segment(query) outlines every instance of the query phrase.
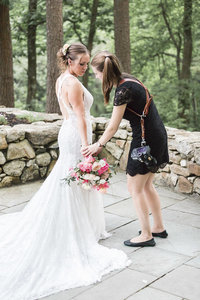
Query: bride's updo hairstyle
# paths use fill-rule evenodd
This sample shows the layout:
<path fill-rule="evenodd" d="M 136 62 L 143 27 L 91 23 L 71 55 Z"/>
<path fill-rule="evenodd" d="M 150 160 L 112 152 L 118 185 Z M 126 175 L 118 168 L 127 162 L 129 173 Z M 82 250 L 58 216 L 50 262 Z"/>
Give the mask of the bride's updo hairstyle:
<path fill-rule="evenodd" d="M 101 72 L 103 73 L 102 88 L 105 104 L 109 104 L 109 98 L 113 85 L 118 85 L 119 81 L 122 79 L 122 75 L 120 63 L 117 57 L 109 52 L 105 51 L 99 52 L 101 53 L 96 54 L 92 60 L 91 65 L 97 69 L 97 71 Z"/>
<path fill-rule="evenodd" d="M 57 56 L 58 66 L 61 71 L 65 71 L 67 67 L 68 63 L 68 59 L 74 60 L 78 58 L 76 57 L 81 54 L 86 54 L 91 55 L 86 47 L 86 46 L 80 43 L 73 43 L 71 44 L 65 44 L 62 48 L 61 47 L 57 53 Z"/>

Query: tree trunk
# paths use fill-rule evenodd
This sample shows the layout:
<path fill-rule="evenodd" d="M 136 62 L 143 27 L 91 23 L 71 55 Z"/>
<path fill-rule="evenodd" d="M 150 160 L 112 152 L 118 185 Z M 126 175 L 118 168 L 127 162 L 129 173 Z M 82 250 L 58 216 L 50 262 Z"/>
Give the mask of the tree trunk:
<path fill-rule="evenodd" d="M 180 31 L 177 34 L 178 37 L 177 38 L 173 31 L 170 23 L 169 18 L 167 14 L 166 8 L 167 4 L 167 1 L 164 6 L 164 4 L 162 0 L 160 3 L 162 15 L 168 31 L 173 44 L 176 49 L 176 58 L 177 76 L 178 80 L 180 80 L 181 60 L 181 55 L 182 41 Z"/>
<path fill-rule="evenodd" d="M 37 69 L 36 62 L 36 33 L 37 25 L 32 19 L 34 14 L 36 14 L 37 6 L 37 0 L 29 0 L 29 12 L 28 19 L 27 38 L 28 58 L 28 72 L 27 70 L 28 76 L 28 86 L 26 104 L 28 109 L 33 109 L 33 105 L 32 102 L 36 97 L 36 67 Z"/>
<path fill-rule="evenodd" d="M 131 73 L 131 65 L 130 44 L 130 38 L 129 17 L 129 0 L 114 0 L 114 24 L 115 46 L 115 52 L 121 63 L 124 72 Z"/>
<path fill-rule="evenodd" d="M 4 4 L 0 4 L 0 105 L 3 105 L 7 107 L 14 107 L 14 91 L 13 72 L 12 49 L 11 32 L 10 28 L 9 11 L 9 5 Z"/>
<path fill-rule="evenodd" d="M 63 29 L 62 4 L 63 0 L 56 0 L 52 1 L 50 0 L 46 0 L 46 9 L 47 31 L 47 95 L 46 108 L 46 112 L 51 113 L 56 113 L 54 112 L 60 113 L 58 102 L 56 95 L 55 88 L 55 83 L 58 76 L 59 72 L 57 65 L 57 57 L 56 55 L 58 50 L 62 47 L 63 41 Z"/>
<path fill-rule="evenodd" d="M 184 119 L 185 121 L 185 127 L 187 128 L 188 123 L 190 118 L 188 111 L 190 107 L 190 80 L 191 76 L 190 69 L 192 58 L 192 27 L 191 29 L 192 23 L 192 0 L 184 0 L 184 8 L 183 27 L 184 41 L 183 56 L 182 69 L 180 75 L 180 89 L 179 110 L 179 114 L 178 112 L 179 117 Z"/>
<path fill-rule="evenodd" d="M 91 54 L 92 51 L 93 45 L 93 43 L 94 37 L 96 29 L 96 24 L 97 12 L 99 0 L 93 0 L 92 10 L 91 12 L 90 29 L 88 39 L 87 47 Z M 83 78 L 83 83 L 86 88 L 87 88 L 88 84 L 89 70 L 88 68 Z"/>

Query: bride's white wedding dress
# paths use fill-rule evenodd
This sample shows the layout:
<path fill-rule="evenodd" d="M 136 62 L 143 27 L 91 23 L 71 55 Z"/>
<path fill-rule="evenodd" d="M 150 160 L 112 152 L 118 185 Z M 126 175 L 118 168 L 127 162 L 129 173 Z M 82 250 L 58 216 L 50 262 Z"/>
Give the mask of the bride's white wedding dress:
<path fill-rule="evenodd" d="M 58 98 L 63 104 L 68 114 L 69 118 L 63 121 L 58 138 L 60 153 L 59 158 L 51 173 L 31 200 L 21 212 L 0 216 L 0 300 L 28 300 L 37 299 L 70 288 L 88 285 L 100 281 L 102 276 L 114 270 L 126 267 L 130 262 L 125 253 L 119 250 L 106 248 L 96 242 L 107 235 L 105 229 L 102 200 L 99 192 L 84 190 L 73 182 L 70 187 L 61 180 L 67 175 L 69 167 L 74 166 L 81 159 L 80 148 L 81 142 L 75 113 L 63 101 L 60 93 L 63 80 L 72 75 L 67 74 L 59 81 Z M 84 91 L 84 102 L 87 125 L 88 142 L 92 142 L 92 130 L 90 120 L 90 109 L 93 99 L 87 89 L 83 87 Z"/>

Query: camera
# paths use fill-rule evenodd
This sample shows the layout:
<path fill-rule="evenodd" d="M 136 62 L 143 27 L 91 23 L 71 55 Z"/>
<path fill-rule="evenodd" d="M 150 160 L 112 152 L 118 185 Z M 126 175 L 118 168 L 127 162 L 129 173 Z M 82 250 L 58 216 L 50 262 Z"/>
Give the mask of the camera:
<path fill-rule="evenodd" d="M 157 162 L 156 158 L 153 157 L 150 152 L 151 150 L 149 146 L 147 145 L 144 146 L 136 148 L 133 149 L 131 153 L 131 157 L 133 160 L 137 160 L 143 163 L 145 163 L 146 167 L 151 171 L 152 169 L 152 171 L 156 168 L 157 164 Z"/>

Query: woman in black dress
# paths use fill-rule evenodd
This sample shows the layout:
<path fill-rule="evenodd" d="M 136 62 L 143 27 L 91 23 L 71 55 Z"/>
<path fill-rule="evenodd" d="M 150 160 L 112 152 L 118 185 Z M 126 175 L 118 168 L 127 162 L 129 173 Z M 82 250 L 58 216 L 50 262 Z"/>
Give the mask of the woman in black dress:
<path fill-rule="evenodd" d="M 160 167 L 164 167 L 169 161 L 167 142 L 167 136 L 165 128 L 161 120 L 153 100 L 148 108 L 148 113 L 144 119 L 145 135 L 146 144 L 151 147 L 151 154 L 156 160 L 154 168 L 148 169 L 145 163 L 131 158 L 131 153 L 134 148 L 141 147 L 142 136 L 141 119 L 138 115 L 142 115 L 146 102 L 150 96 L 147 90 L 140 81 L 128 74 L 123 74 L 120 69 L 119 61 L 116 56 L 106 51 L 97 54 L 93 59 L 91 65 L 96 77 L 102 81 L 102 88 L 106 105 L 109 101 L 109 96 L 113 86 L 116 87 L 112 116 L 108 126 L 98 142 L 83 149 L 83 154 L 88 155 L 100 152 L 102 148 L 114 135 L 118 128 L 122 118 L 129 120 L 132 128 L 133 136 L 130 149 L 126 172 L 127 176 L 128 189 L 133 199 L 139 219 L 141 227 L 140 235 L 136 237 L 124 242 L 127 246 L 137 247 L 146 246 L 155 246 L 154 237 L 166 238 L 168 234 L 164 228 L 161 213 L 160 200 L 158 194 L 153 185 L 154 174 Z M 149 217 L 149 208 L 152 213 L 154 222 L 151 231 Z"/>

